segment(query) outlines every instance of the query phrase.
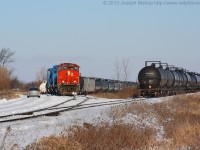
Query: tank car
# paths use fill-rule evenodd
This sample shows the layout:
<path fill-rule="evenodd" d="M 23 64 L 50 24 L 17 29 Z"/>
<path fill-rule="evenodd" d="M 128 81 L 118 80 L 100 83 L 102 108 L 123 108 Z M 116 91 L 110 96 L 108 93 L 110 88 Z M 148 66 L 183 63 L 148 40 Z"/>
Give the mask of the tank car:
<path fill-rule="evenodd" d="M 171 89 L 177 86 L 180 86 L 182 82 L 182 81 L 180 78 L 180 73 L 178 76 L 178 74 L 175 70 L 173 71 L 169 70 L 169 69 L 167 66 L 165 70 L 163 68 L 160 61 L 146 61 L 145 63 L 145 67 L 141 69 L 138 75 L 138 79 L 141 92 L 141 93 L 143 96 L 147 95 L 151 96 L 168 94 L 171 92 L 168 90 L 171 86 Z M 152 63 L 149 67 L 148 64 L 149 62 L 153 62 Z M 156 68 L 156 64 L 158 65 Z"/>
<path fill-rule="evenodd" d="M 166 74 L 165 74 L 163 69 L 160 66 L 159 68 L 155 66 L 155 63 L 152 63 L 151 66 L 147 66 L 147 62 L 144 63 L 146 64 L 144 68 L 142 69 L 141 70 L 138 75 L 138 80 L 140 84 L 140 88 L 143 89 L 155 89 L 165 87 L 167 84 L 167 78 Z M 159 63 L 161 63 L 160 61 Z"/>
<path fill-rule="evenodd" d="M 47 82 L 45 80 L 44 82 L 40 84 L 39 89 L 41 94 L 46 94 L 47 92 L 46 86 Z"/>
<path fill-rule="evenodd" d="M 153 96 L 160 95 L 162 96 L 174 94 L 179 93 L 189 92 L 193 92 L 199 89 L 200 84 L 200 75 L 196 73 L 188 72 L 181 68 L 173 67 L 175 66 L 169 67 L 166 63 L 162 63 L 159 61 L 146 61 L 145 63 L 145 67 L 141 69 L 138 75 L 138 79 L 141 93 L 141 95 L 146 96 L 144 95 Z M 167 67 L 163 68 L 163 64 L 167 65 L 165 66 Z M 148 64 L 150 62 L 152 63 L 149 67 Z"/>

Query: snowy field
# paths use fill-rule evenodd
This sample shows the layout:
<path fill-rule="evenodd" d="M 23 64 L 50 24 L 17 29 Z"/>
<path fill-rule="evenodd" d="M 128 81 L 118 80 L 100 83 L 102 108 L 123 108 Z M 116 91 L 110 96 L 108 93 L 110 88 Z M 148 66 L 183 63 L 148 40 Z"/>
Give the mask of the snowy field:
<path fill-rule="evenodd" d="M 93 125 L 97 125 L 103 122 L 112 123 L 112 118 L 109 117 L 108 113 L 113 105 L 103 105 L 103 106 L 87 108 L 75 110 L 66 111 L 57 116 L 44 116 L 25 120 L 17 121 L 6 123 L 0 123 L 0 142 L 1 148 L 11 149 L 12 147 L 16 147 L 13 149 L 22 149 L 26 146 L 30 144 L 39 140 L 40 138 L 45 137 L 52 135 L 58 135 L 62 133 L 64 129 L 68 128 L 74 125 L 83 125 L 83 123 L 88 123 Z M 71 99 L 71 97 L 63 96 L 50 96 L 44 95 L 40 98 L 27 98 L 24 94 L 20 98 L 13 100 L 0 100 L 0 116 L 8 114 L 13 114 L 18 113 L 21 111 L 27 111 L 37 109 L 38 107 L 45 108 L 53 106 L 63 102 L 67 100 Z M 138 116 L 132 114 L 128 114 L 120 119 L 127 123 L 131 123 L 140 125 L 141 124 L 145 124 L 149 126 L 154 126 L 157 118 L 148 118 L 144 120 Z M 116 101 L 114 98 L 113 100 L 93 97 L 91 97 L 84 103 L 88 104 L 95 103 L 101 103 L 111 101 Z M 168 100 L 167 96 L 166 98 L 160 98 L 142 99 L 141 103 L 157 103 Z M 76 101 L 80 101 L 85 98 L 82 96 L 77 96 L 76 100 L 72 100 L 67 103 L 69 105 L 75 105 Z M 158 138 L 162 138 L 162 128 L 157 127 L 159 131 Z M 131 102 L 127 102 L 128 105 Z M 118 103 L 114 105 L 119 105 Z"/>

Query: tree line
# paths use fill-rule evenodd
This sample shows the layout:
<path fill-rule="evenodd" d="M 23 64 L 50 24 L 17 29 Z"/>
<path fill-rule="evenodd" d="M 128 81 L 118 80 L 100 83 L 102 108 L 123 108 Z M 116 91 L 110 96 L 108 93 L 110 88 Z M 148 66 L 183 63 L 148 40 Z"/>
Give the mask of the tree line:
<path fill-rule="evenodd" d="M 28 83 L 25 83 L 19 80 L 17 76 L 14 76 L 13 71 L 13 69 L 9 67 L 10 63 L 16 62 L 15 61 L 15 57 L 14 59 L 15 52 L 11 50 L 8 48 L 3 48 L 1 49 L 0 50 L 0 98 L 2 98 L 2 92 L 4 96 L 6 94 L 4 93 L 9 93 L 9 90 L 12 89 L 17 89 L 26 90 L 30 87 L 32 86 L 36 86 L 39 87 L 39 86 L 42 82 L 46 80 L 46 70 L 48 70 L 44 67 L 41 67 L 37 73 L 36 74 L 36 80 Z M 129 59 L 124 59 L 121 61 L 117 61 L 114 66 L 114 76 L 113 78 L 117 80 L 121 80 L 128 81 L 132 71 L 131 71 L 129 63 Z"/>

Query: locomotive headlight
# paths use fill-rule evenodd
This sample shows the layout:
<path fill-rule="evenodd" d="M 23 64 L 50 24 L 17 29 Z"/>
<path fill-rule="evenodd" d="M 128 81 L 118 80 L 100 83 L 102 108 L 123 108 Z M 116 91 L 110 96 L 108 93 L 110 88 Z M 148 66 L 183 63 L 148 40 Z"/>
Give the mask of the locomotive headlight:
<path fill-rule="evenodd" d="M 73 82 L 76 83 L 76 81 Z"/>
<path fill-rule="evenodd" d="M 64 83 L 64 80 L 61 82 Z"/>

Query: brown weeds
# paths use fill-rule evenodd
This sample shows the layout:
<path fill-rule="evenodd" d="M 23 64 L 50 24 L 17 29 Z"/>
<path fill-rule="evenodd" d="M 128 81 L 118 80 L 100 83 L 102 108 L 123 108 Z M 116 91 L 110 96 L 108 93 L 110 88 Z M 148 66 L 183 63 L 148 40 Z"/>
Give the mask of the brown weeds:
<path fill-rule="evenodd" d="M 162 122 L 165 129 L 166 137 L 172 139 L 171 147 L 173 148 L 177 148 L 198 149 L 200 148 L 200 142 L 199 144 L 200 138 L 200 96 L 191 95 L 189 96 L 179 96 L 172 99 L 168 105 L 170 106 L 168 106 L 171 110 L 172 111 L 168 111 L 168 116 L 163 118 L 164 119 L 165 118 L 165 122 L 163 119 Z M 163 114 L 159 115 L 163 117 Z"/>
<path fill-rule="evenodd" d="M 1 90 L 0 93 L 0 99 L 4 99 L 4 98 L 8 100 L 10 100 L 15 99 L 21 97 L 19 95 L 22 93 L 16 92 L 17 91 L 6 89 L 8 90 Z"/>
<path fill-rule="evenodd" d="M 87 129 L 83 127 L 79 127 L 75 129 L 74 130 L 73 134 L 72 134 L 68 137 L 78 142 L 82 145 L 83 149 L 84 150 L 92 150 L 96 149 L 101 150 L 110 150 L 131 149 L 148 149 L 153 142 L 154 141 L 153 136 L 153 130 L 149 128 L 144 129 L 146 130 L 140 130 L 133 127 L 135 126 L 130 125 L 120 124 L 108 125 L 106 124 L 100 127 L 95 127 L 89 128 Z"/>
<path fill-rule="evenodd" d="M 160 143 L 156 142 L 156 146 L 159 146 L 159 148 L 163 148 L 166 147 L 169 149 L 200 149 L 200 113 L 200 96 L 196 95 L 192 95 L 186 96 L 187 95 L 183 95 L 181 96 L 176 96 L 170 100 L 165 102 L 152 104 L 140 103 L 134 103 L 130 105 L 126 106 L 126 105 L 119 107 L 112 108 L 112 110 L 110 114 L 110 116 L 115 116 L 115 119 L 118 118 L 124 117 L 127 113 L 138 114 L 136 115 L 143 119 L 143 120 L 148 117 L 152 116 L 156 116 L 156 117 L 158 121 L 157 125 L 163 126 L 164 130 L 164 135 L 163 139 Z"/>
<path fill-rule="evenodd" d="M 67 139 L 61 136 L 56 137 L 54 136 L 49 136 L 51 137 L 46 137 L 41 139 L 38 143 L 34 143 L 26 147 L 25 150 L 80 150 L 82 149 L 80 144 L 77 142 L 73 140 Z"/>
<path fill-rule="evenodd" d="M 110 92 L 112 93 L 105 92 L 101 92 L 93 94 L 91 94 L 97 97 L 103 98 L 114 99 L 121 99 L 132 98 L 138 96 L 138 90 L 135 88 L 134 88 L 129 87 L 125 88 L 117 92 Z"/>

